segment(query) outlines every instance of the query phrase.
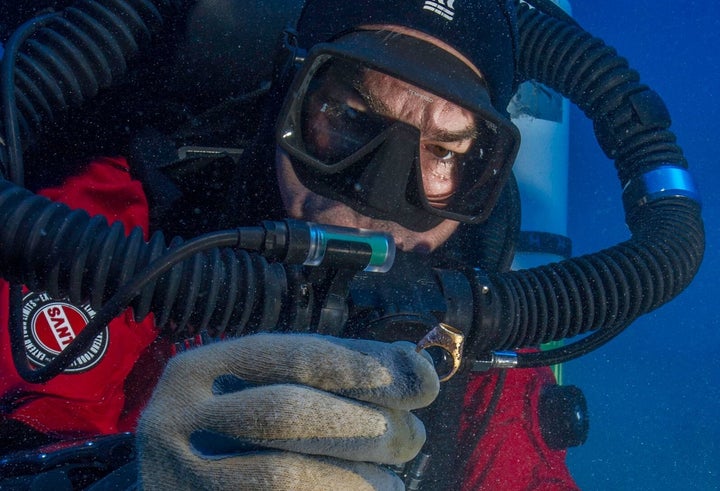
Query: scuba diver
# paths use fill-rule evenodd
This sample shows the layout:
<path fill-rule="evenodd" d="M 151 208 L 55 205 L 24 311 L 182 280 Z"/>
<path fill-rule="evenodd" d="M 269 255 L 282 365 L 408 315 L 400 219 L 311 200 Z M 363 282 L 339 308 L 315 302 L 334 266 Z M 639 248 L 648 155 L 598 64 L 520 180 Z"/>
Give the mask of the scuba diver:
<path fill-rule="evenodd" d="M 0 306 L 2 487 L 48 486 L 206 489 L 577 489 L 564 463 L 565 447 L 582 443 L 588 430 L 581 398 L 558 392 L 548 365 L 572 359 L 606 343 L 639 316 L 672 299 L 689 284 L 698 268 L 705 248 L 699 202 L 663 103 L 615 53 L 545 1 L 406 2 L 316 0 L 255 4 L 136 0 L 57 2 L 4 38 L 0 269 L 3 279 Z M 600 145 L 616 161 L 632 239 L 598 253 L 528 270 L 509 271 L 519 224 L 519 198 L 511 170 L 521 136 L 506 111 L 520 81 L 537 80 L 568 96 L 593 120 Z M 587 335 L 556 350 L 538 351 L 540 343 Z"/>

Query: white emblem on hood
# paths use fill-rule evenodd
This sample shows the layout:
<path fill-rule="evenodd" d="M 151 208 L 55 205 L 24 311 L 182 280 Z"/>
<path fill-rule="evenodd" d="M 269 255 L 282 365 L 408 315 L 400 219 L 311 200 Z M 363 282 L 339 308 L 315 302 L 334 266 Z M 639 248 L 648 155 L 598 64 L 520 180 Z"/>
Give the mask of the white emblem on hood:
<path fill-rule="evenodd" d="M 454 9 L 454 0 L 426 0 L 423 5 L 423 9 L 433 12 L 439 15 L 448 20 L 453 20 L 455 12 Z"/>

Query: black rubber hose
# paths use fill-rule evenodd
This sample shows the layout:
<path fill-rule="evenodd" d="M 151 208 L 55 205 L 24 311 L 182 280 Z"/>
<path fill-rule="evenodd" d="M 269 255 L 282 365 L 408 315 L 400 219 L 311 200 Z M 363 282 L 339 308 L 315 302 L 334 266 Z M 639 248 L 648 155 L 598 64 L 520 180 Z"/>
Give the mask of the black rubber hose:
<path fill-rule="evenodd" d="M 197 259 L 204 251 L 211 250 L 217 255 L 217 247 L 236 247 L 243 242 L 243 232 L 239 229 L 210 233 L 193 239 L 177 247 L 149 263 L 149 265 L 127 282 L 122 284 L 109 300 L 103 304 L 101 308 L 69 345 L 46 365 L 32 369 L 26 362 L 22 321 L 20 319 L 22 308 L 11 309 L 10 338 L 14 363 L 19 374 L 27 381 L 33 383 L 42 383 L 56 376 L 70 365 L 74 359 L 90 346 L 95 338 L 109 323 L 112 319 L 118 316 L 145 287 L 177 264 L 190 257 Z M 11 300 L 17 305 L 22 305 L 18 290 L 13 290 L 11 294 L 16 296 Z M 250 235 L 264 238 L 264 233 L 257 234 L 250 228 Z M 194 285 L 200 285 L 195 280 Z M 217 285 L 217 281 L 210 285 Z"/>
<path fill-rule="evenodd" d="M 8 175 L 15 183 L 22 184 L 22 150 L 32 139 L 39 128 L 95 96 L 99 90 L 108 87 L 126 72 L 128 62 L 165 26 L 168 17 L 184 10 L 185 0 L 82 0 L 60 12 L 36 18 L 20 27 L 9 41 L 2 65 L 3 133 L 7 139 L 9 167 L 13 169 Z"/>
<path fill-rule="evenodd" d="M 0 277 L 26 285 L 32 290 L 45 290 L 55 298 L 68 298 L 73 302 L 81 303 L 89 298 L 92 309 L 98 310 L 123 286 L 134 279 L 150 264 L 178 247 L 183 242 L 176 238 L 167 248 L 162 233 L 156 233 L 145 243 L 141 228 L 134 228 L 127 238 L 119 221 L 109 226 L 103 216 L 90 217 L 84 210 L 72 210 L 63 204 L 54 202 L 4 180 L 0 180 Z M 177 338 L 190 336 L 204 329 L 215 337 L 226 330 L 230 334 L 238 334 L 255 326 L 275 327 L 279 323 L 283 300 L 288 298 L 284 268 L 278 263 L 271 264 L 258 255 L 235 249 L 214 249 L 193 255 L 141 289 L 130 304 L 138 321 L 151 312 L 155 313 L 156 324 Z M 264 283 L 272 283 L 276 288 L 266 296 L 264 292 Z"/>
<path fill-rule="evenodd" d="M 565 361 L 597 347 L 616 335 L 638 317 L 660 306 L 676 296 L 689 284 L 699 268 L 704 252 L 704 230 L 699 203 L 685 197 L 668 197 L 642 204 L 626 203 L 626 220 L 632 234 L 629 240 L 600 252 L 536 268 L 474 279 L 475 294 L 483 310 L 494 312 L 494 321 L 476 327 L 484 334 L 476 336 L 474 352 L 531 346 L 595 331 L 579 343 L 545 352 L 518 355 L 518 366 L 539 366 Z M 615 51 L 574 24 L 545 15 L 523 4 L 518 9 L 521 54 L 519 65 L 522 76 L 548 85 L 578 105 L 594 123 L 597 139 L 606 154 L 614 159 L 622 186 L 649 171 L 665 164 L 685 168 L 687 164 L 672 132 L 668 130 L 670 119 L 661 97 L 639 82 L 639 76 Z"/>

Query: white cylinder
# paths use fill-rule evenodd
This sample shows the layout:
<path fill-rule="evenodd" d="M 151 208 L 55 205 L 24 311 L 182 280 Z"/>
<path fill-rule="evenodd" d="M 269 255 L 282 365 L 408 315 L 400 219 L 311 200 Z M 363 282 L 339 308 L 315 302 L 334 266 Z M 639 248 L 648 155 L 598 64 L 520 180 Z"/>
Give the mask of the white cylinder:
<path fill-rule="evenodd" d="M 522 140 L 514 168 L 520 191 L 522 215 L 520 228 L 524 232 L 544 232 L 563 237 L 567 236 L 567 207 L 569 119 L 569 101 L 544 85 L 531 81 L 522 83 L 508 108 L 515 125 L 519 128 Z M 520 245 L 513 264 L 513 269 L 524 269 L 563 259 L 560 255 L 551 251 L 525 250 Z M 570 9 L 569 1 L 558 0 L 554 2 L 569 13 Z"/>

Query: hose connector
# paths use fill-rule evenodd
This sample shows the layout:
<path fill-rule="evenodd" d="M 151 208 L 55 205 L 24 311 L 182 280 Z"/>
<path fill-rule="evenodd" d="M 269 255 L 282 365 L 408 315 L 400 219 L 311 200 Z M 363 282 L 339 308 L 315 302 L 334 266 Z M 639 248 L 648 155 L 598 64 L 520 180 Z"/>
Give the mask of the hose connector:
<path fill-rule="evenodd" d="M 484 372 L 494 368 L 514 368 L 518 367 L 518 354 L 513 351 L 495 351 L 488 354 L 487 358 L 479 358 L 474 361 L 471 371 L 476 372 Z"/>
<path fill-rule="evenodd" d="M 623 204 L 626 211 L 665 198 L 687 198 L 701 204 L 700 196 L 691 174 L 686 169 L 670 164 L 666 164 L 631 179 L 625 184 L 623 191 Z"/>
<path fill-rule="evenodd" d="M 383 232 L 319 224 L 288 219 L 280 222 L 262 222 L 266 232 L 266 236 L 263 254 L 287 263 L 311 266 L 360 266 L 366 272 L 387 272 L 393 265 L 396 252 L 396 246 L 391 235 Z"/>

